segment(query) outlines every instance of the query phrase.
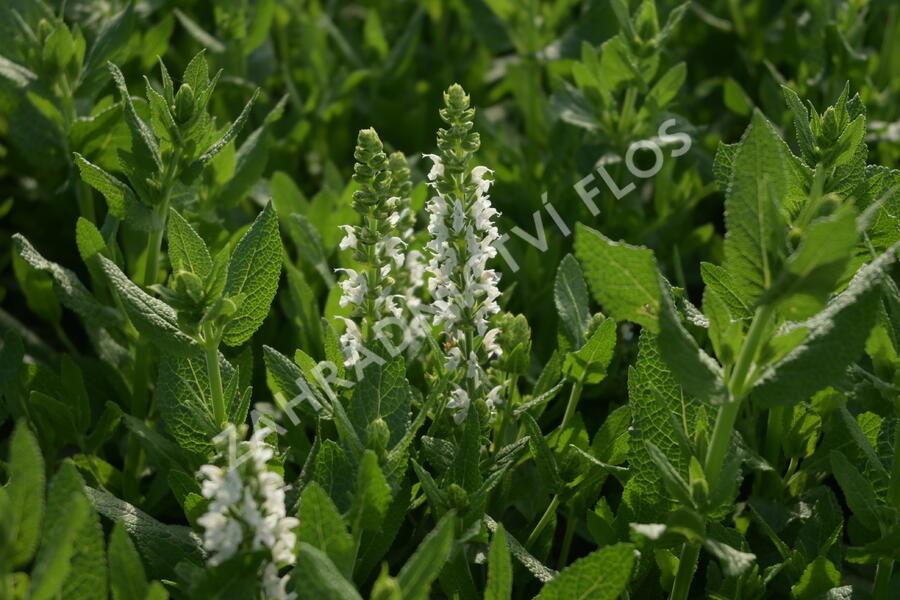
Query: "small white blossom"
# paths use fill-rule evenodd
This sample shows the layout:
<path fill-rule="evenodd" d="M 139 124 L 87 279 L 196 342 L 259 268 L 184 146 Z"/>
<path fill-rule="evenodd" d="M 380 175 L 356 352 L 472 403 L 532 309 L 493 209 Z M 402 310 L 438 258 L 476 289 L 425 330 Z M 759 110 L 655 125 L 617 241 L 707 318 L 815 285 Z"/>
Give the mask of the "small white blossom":
<path fill-rule="evenodd" d="M 339 284 L 342 291 L 342 295 L 339 302 L 340 306 L 344 307 L 350 305 L 358 306 L 362 304 L 365 298 L 368 286 L 366 275 L 363 273 L 359 273 L 352 269 L 336 269 L 336 271 L 344 271 L 348 276 Z"/>
<path fill-rule="evenodd" d="M 338 247 L 342 250 L 352 249 L 356 251 L 358 242 L 355 229 L 353 226 L 347 225 L 343 225 L 339 227 L 345 232 L 345 234 Z"/>
<path fill-rule="evenodd" d="M 451 400 L 446 404 L 447 408 L 453 411 L 453 416 L 455 423 L 460 424 L 466 419 L 470 405 L 470 399 L 468 393 L 463 389 L 457 386 L 451 393 Z"/>
<path fill-rule="evenodd" d="M 339 316 L 337 318 L 343 321 L 346 327 L 344 333 L 341 335 L 339 340 L 344 352 L 346 366 L 352 366 L 359 362 L 364 343 L 361 332 L 354 321 L 345 317 Z"/>
<path fill-rule="evenodd" d="M 422 156 L 433 161 L 433 165 L 427 176 L 430 181 L 434 181 L 444 175 L 444 166 L 440 156 L 433 154 L 423 154 Z"/>
<path fill-rule="evenodd" d="M 491 389 L 487 396 L 486 403 L 488 407 L 492 412 L 496 410 L 496 408 L 502 405 L 502 399 L 500 395 L 502 390 L 502 386 L 498 385 Z"/>

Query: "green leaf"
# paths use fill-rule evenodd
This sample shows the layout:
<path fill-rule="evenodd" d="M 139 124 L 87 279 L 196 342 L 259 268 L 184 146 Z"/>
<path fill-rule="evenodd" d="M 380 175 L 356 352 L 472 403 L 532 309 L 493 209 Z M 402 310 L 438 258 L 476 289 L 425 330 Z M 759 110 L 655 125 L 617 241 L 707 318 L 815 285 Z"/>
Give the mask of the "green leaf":
<path fill-rule="evenodd" d="M 179 562 L 184 560 L 199 566 L 203 561 L 202 540 L 187 527 L 163 524 L 130 504 L 107 493 L 87 486 L 86 492 L 97 511 L 102 515 L 115 522 L 121 521 L 124 527 L 133 538 L 136 546 L 141 554 L 149 577 L 156 579 L 164 579 L 170 577 Z"/>
<path fill-rule="evenodd" d="M 45 528 L 43 542 L 35 560 L 35 564 L 32 570 L 29 591 L 29 600 L 48 600 L 61 597 L 63 584 L 71 569 L 70 561 L 74 553 L 78 534 L 88 517 L 89 504 L 82 496 L 74 495 L 68 503 L 66 518 L 54 520 L 52 528 Z"/>
<path fill-rule="evenodd" d="M 593 385 L 598 383 L 605 378 L 607 369 L 613 357 L 616 341 L 616 332 L 617 328 L 615 320 L 611 318 L 606 318 L 595 329 L 589 340 L 578 350 L 567 354 L 564 363 L 563 370 L 567 376 L 583 383 Z"/>
<path fill-rule="evenodd" d="M 10 441 L 7 493 L 9 502 L 9 512 L 2 516 L 12 544 L 10 554 L 4 552 L 13 567 L 23 566 L 31 560 L 38 545 L 45 510 L 44 497 L 45 473 L 44 463 L 37 440 L 24 420 L 19 420 L 16 425 Z"/>
<path fill-rule="evenodd" d="M 288 234 L 296 247 L 299 257 L 305 262 L 312 266 L 330 288 L 335 284 L 334 276 L 328 263 L 323 246 L 321 234 L 306 215 L 300 214 L 292 214 L 284 223 Z"/>
<path fill-rule="evenodd" d="M 876 319 L 880 290 L 880 283 L 895 261 L 898 244 L 858 271 L 845 291 L 834 297 L 822 312 L 795 326 L 806 328 L 807 333 L 804 341 L 778 361 L 764 368 L 750 392 L 751 398 L 765 407 L 793 404 L 805 400 L 818 391 L 837 382 L 843 377 L 845 369 L 861 354 Z"/>
<path fill-rule="evenodd" d="M 232 298 L 242 294 L 243 300 L 225 329 L 223 339 L 227 345 L 238 346 L 248 340 L 259 327 L 267 316 L 276 292 L 280 275 L 283 249 L 279 232 L 277 215 L 270 201 L 235 247 L 228 264 L 224 295 Z"/>
<path fill-rule="evenodd" d="M 841 452 L 831 450 L 830 457 L 833 473 L 844 493 L 847 504 L 854 514 L 865 527 L 875 532 L 880 531 L 878 513 L 878 502 L 870 481 L 854 466 L 847 459 Z"/>
<path fill-rule="evenodd" d="M 220 194 L 220 201 L 224 206 L 234 205 L 247 195 L 263 176 L 268 159 L 268 133 L 273 124 L 279 120 L 283 113 L 288 97 L 284 95 L 266 117 L 263 124 L 251 133 L 241 145 L 235 155 L 235 166 L 233 175 L 225 185 Z"/>
<path fill-rule="evenodd" d="M 184 218 L 175 209 L 170 209 L 167 234 L 168 244 L 168 253 L 173 273 L 183 270 L 193 273 L 205 280 L 212 271 L 213 263 L 212 258 L 204 241 Z"/>
<path fill-rule="evenodd" d="M 106 243 L 101 233 L 93 223 L 82 217 L 79 217 L 76 223 L 76 243 L 78 247 L 80 256 L 86 263 L 97 254 L 104 253 L 108 251 Z M 92 265 L 88 265 L 90 270 Z M 103 277 L 98 274 L 98 278 Z"/>
<path fill-rule="evenodd" d="M 411 492 L 411 485 L 408 481 L 404 481 L 399 491 L 395 494 L 390 507 L 379 531 L 365 534 L 357 558 L 353 567 L 353 571 L 360 580 L 367 580 L 372 571 L 383 557 L 388 553 L 401 530 L 406 524 L 410 504 Z"/>
<path fill-rule="evenodd" d="M 201 455 L 192 455 L 170 439 L 155 429 L 150 427 L 142 420 L 127 414 L 120 415 L 123 422 L 130 432 L 139 442 L 154 464 L 162 473 L 173 469 L 180 469 L 185 471 L 192 472 L 199 468 L 198 460 Z M 158 394 L 162 393 L 158 388 Z M 158 395 L 158 399 L 162 398 Z"/>
<path fill-rule="evenodd" d="M 164 226 L 164 220 L 153 209 L 142 202 L 128 185 L 89 161 L 80 154 L 76 152 L 74 156 L 83 181 L 102 194 L 107 202 L 109 213 L 127 223 L 138 230 L 146 232 L 158 231 Z"/>
<path fill-rule="evenodd" d="M 225 45 L 213 36 L 207 32 L 194 21 L 179 9 L 175 8 L 173 12 L 187 32 L 192 37 L 203 47 L 216 54 L 224 53 L 226 49 Z"/>
<path fill-rule="evenodd" d="M 659 289 L 656 272 L 656 261 L 651 249 L 629 245 L 623 242 L 613 242 L 597 231 L 580 224 L 577 228 L 575 244 L 576 255 L 584 267 L 585 277 L 596 300 L 617 320 L 630 320 L 655 332 L 657 328 L 657 317 L 659 310 Z"/>
<path fill-rule="evenodd" d="M 373 451 L 365 450 L 360 461 L 358 469 L 356 488 L 353 498 L 353 513 L 351 519 L 354 531 L 375 531 L 379 529 L 384 519 L 391 502 L 390 488 L 379 466 L 377 457 Z"/>
<path fill-rule="evenodd" d="M 84 490 L 84 482 L 74 464 L 68 460 L 63 462 L 50 484 L 48 492 L 45 522 L 44 544 L 54 544 L 55 540 L 51 536 L 51 532 L 64 530 L 66 522 L 71 518 L 72 506 L 77 503 L 85 505 L 85 513 L 80 525 L 75 532 L 75 541 L 69 561 L 70 568 L 62 583 L 60 590 L 61 597 L 74 600 L 83 599 L 105 599 L 107 595 L 107 566 L 103 531 L 97 513 L 90 505 Z"/>
<path fill-rule="evenodd" d="M 650 91 L 647 97 L 646 104 L 655 112 L 665 108 L 669 103 L 677 94 L 684 82 L 686 77 L 686 64 L 682 62 L 675 65 L 659 79 Z"/>
<path fill-rule="evenodd" d="M 820 556 L 806 567 L 800 579 L 791 589 L 792 598 L 796 600 L 813 600 L 824 596 L 828 591 L 841 585 L 841 575 L 833 563 L 824 556 Z"/>
<path fill-rule="evenodd" d="M 355 550 L 353 537 L 349 534 L 337 508 L 322 487 L 317 482 L 310 482 L 303 491 L 300 501 L 298 518 L 300 522 L 298 533 L 298 539 L 324 552 L 338 569 L 348 578 L 352 576 Z"/>
<path fill-rule="evenodd" d="M 724 245 L 725 260 L 723 266 L 732 276 L 737 284 L 737 292 L 752 303 L 769 287 L 778 267 L 776 262 L 785 234 L 778 204 L 788 198 L 791 189 L 797 185 L 793 180 L 790 162 L 793 158 L 772 125 L 756 110 L 749 126 L 737 148 L 726 194 L 725 209 L 726 235 Z"/>
<path fill-rule="evenodd" d="M 830 148 L 825 158 L 826 164 L 837 167 L 846 167 L 848 162 L 852 160 L 855 154 L 859 151 L 866 132 L 866 121 L 865 116 L 861 115 L 853 120 L 844 130 L 832 148 Z"/>
<path fill-rule="evenodd" d="M 544 583 L 546 583 L 554 579 L 558 573 L 554 570 L 549 568 L 544 565 L 528 552 L 516 538 L 507 533 L 507 546 L 510 552 L 535 578 Z M 488 515 L 485 515 L 483 520 L 488 530 L 494 533 L 500 525 L 492 518 Z"/>
<path fill-rule="evenodd" d="M 199 351 L 189 356 L 178 356 L 168 353 L 161 354 L 157 387 L 157 401 L 160 412 L 167 429 L 175 440 L 185 449 L 201 454 L 207 454 L 212 448 L 211 440 L 221 431 L 213 413 L 213 403 L 205 357 Z M 226 395 L 226 416 L 229 422 L 242 423 L 246 415 L 239 418 L 240 392 L 230 396 Z M 223 386 L 227 391 L 237 373 L 220 352 L 219 363 Z"/>
<path fill-rule="evenodd" d="M 76 313 L 88 322 L 99 327 L 112 327 L 120 325 L 123 320 L 120 314 L 115 310 L 98 302 L 78 278 L 74 272 L 55 263 L 48 261 L 36 251 L 26 238 L 18 234 L 13 234 L 13 241 L 19 254 L 31 267 L 49 274 L 54 282 L 54 288 L 63 305 Z"/>
<path fill-rule="evenodd" d="M 200 346 L 192 337 L 182 332 L 179 327 L 175 310 L 160 300 L 153 297 L 146 293 L 126 276 L 115 263 L 103 256 L 99 256 L 100 266 L 108 279 L 111 287 L 118 293 L 126 312 L 136 329 L 166 354 L 178 356 L 186 356 L 199 351 Z"/>
<path fill-rule="evenodd" d="M 113 600 L 127 600 L 143 598 L 147 595 L 149 586 L 141 559 L 122 521 L 120 521 L 115 523 L 109 541 L 109 562 L 110 584 Z"/>
<path fill-rule="evenodd" d="M 332 440 L 324 440 L 315 459 L 314 480 L 320 484 L 342 513 L 350 509 L 353 491 L 356 487 L 356 480 L 346 452 Z"/>
<path fill-rule="evenodd" d="M 26 88 L 30 83 L 38 78 L 36 74 L 24 66 L 0 55 L 0 76 L 6 79 L 19 88 Z"/>
<path fill-rule="evenodd" d="M 640 334 L 637 363 L 628 372 L 628 395 L 632 421 L 628 444 L 628 457 L 631 474 L 623 492 L 623 500 L 632 512 L 630 520 L 641 522 L 662 522 L 674 506 L 671 498 L 660 485 L 659 472 L 649 450 L 648 443 L 654 444 L 679 473 L 687 473 L 689 459 L 680 442 L 681 435 L 692 437 L 696 429 L 709 427 L 709 417 L 705 409 L 708 405 L 684 393 L 661 357 L 656 337 L 646 329 Z M 676 430 L 676 422 L 681 432 Z"/>
<path fill-rule="evenodd" d="M 87 55 L 77 83 L 80 92 L 90 96 L 103 85 L 105 77 L 103 68 L 108 60 L 114 60 L 128 42 L 134 28 L 136 20 L 133 2 L 129 2 L 124 9 L 110 19 L 103 21 L 103 25 Z"/>
<path fill-rule="evenodd" d="M 543 587 L 534 600 L 570 600 L 574 599 L 607 600 L 614 600 L 622 595 L 628 584 L 635 561 L 635 551 L 632 544 L 620 543 L 599 549 L 585 557 L 577 560 L 564 569 L 558 576 Z"/>
<path fill-rule="evenodd" d="M 761 301 L 779 303 L 781 312 L 789 319 L 794 320 L 806 318 L 823 308 L 828 297 L 834 290 L 843 276 L 857 241 L 856 214 L 851 204 L 845 204 L 834 214 L 813 222 L 806 230 L 796 251 L 788 257 L 781 272 Z"/>
<path fill-rule="evenodd" d="M 575 348 L 579 348 L 584 344 L 586 331 L 590 321 L 589 302 L 587 287 L 581 267 L 577 260 L 571 254 L 567 254 L 560 263 L 557 271 L 554 288 L 554 298 L 560 321 L 564 331 Z"/>
<path fill-rule="evenodd" d="M 297 565 L 294 571 L 293 579 L 297 582 L 296 591 L 300 600 L 363 600 L 352 583 L 345 578 L 325 553 L 305 542 L 300 542 L 297 554 Z"/>
<path fill-rule="evenodd" d="M 724 383 L 722 369 L 718 363 L 699 347 L 693 337 L 682 324 L 680 316 L 675 306 L 670 287 L 661 275 L 659 279 L 660 295 L 662 300 L 659 322 L 659 346 L 661 355 L 680 384 L 689 395 L 705 399 L 712 403 L 717 404 L 727 401 L 729 395 Z"/>
<path fill-rule="evenodd" d="M 723 100 L 726 107 L 736 114 L 743 116 L 748 116 L 752 109 L 753 105 L 751 100 L 739 83 L 731 77 L 727 77 L 724 81 L 723 86 Z"/>
<path fill-rule="evenodd" d="M 561 478 L 555 457 L 538 425 L 529 413 L 523 413 L 520 417 L 523 421 L 530 437 L 529 442 L 530 450 L 542 479 L 545 485 L 553 492 L 558 492 L 563 488 L 564 482 Z"/>
<path fill-rule="evenodd" d="M 246 104 L 238 117 L 220 139 L 211 145 L 198 159 L 198 163 L 202 165 L 207 163 L 227 145 L 230 141 L 236 137 L 243 127 L 249 116 L 250 110 L 258 97 L 260 92 L 259 88 L 254 90 L 250 99 Z"/>
<path fill-rule="evenodd" d="M 669 460 L 667 456 L 652 442 L 646 442 L 646 446 L 650 456 L 655 465 L 663 483 L 671 496 L 683 506 L 690 507 L 695 504 L 692 498 L 690 488 L 687 482 Z"/>
<path fill-rule="evenodd" d="M 703 546 L 714 556 L 718 559 L 722 567 L 723 573 L 728 577 L 739 577 L 751 569 L 756 562 L 756 556 L 751 553 L 741 551 L 730 545 L 718 540 L 710 538 L 706 538 L 703 542 Z"/>
<path fill-rule="evenodd" d="M 510 600 L 512 591 L 513 577 L 512 563 L 507 544 L 505 531 L 501 523 L 497 527 L 492 537 L 488 554 L 488 568 L 487 583 L 483 600 Z"/>
<path fill-rule="evenodd" d="M 139 116 L 127 88 L 124 76 L 116 65 L 107 63 L 109 69 L 122 98 L 124 107 L 125 119 L 130 131 L 132 140 L 132 153 L 138 163 L 138 167 L 149 172 L 155 166 L 156 172 L 163 172 L 162 160 L 160 155 L 159 142 L 154 132 Z"/>
<path fill-rule="evenodd" d="M 782 91 L 786 102 L 793 114 L 795 128 L 797 140 L 804 157 L 808 163 L 815 163 L 816 153 L 815 149 L 816 145 L 815 138 L 809 123 L 809 113 L 796 92 L 782 84 Z"/>
<path fill-rule="evenodd" d="M 737 320 L 751 317 L 753 313 L 752 305 L 738 290 L 738 282 L 734 279 L 729 271 L 720 266 L 704 262 L 700 262 L 700 269 L 701 276 L 705 285 L 713 290 L 727 307 L 732 319 Z"/>
<path fill-rule="evenodd" d="M 388 449 L 400 441 L 409 425 L 412 399 L 412 390 L 406 379 L 406 370 L 402 356 L 397 355 L 383 364 L 374 361 L 364 369 L 363 376 L 354 388 L 348 412 L 350 420 L 363 442 L 367 444 L 367 428 L 369 424 L 380 418 L 384 420 L 390 432 Z"/>
<path fill-rule="evenodd" d="M 398 574 L 397 579 L 404 600 L 424 600 L 428 598 L 432 582 L 437 578 L 450 556 L 454 538 L 454 532 L 455 514 L 451 512 L 444 515 L 434 528 L 424 539 L 415 552 L 409 559 Z"/>

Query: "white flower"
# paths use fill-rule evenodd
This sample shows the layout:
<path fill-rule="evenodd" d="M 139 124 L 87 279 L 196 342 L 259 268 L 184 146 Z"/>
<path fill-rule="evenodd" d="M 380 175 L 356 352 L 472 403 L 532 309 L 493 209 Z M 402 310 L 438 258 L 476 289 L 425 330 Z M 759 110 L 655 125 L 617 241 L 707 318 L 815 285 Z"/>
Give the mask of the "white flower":
<path fill-rule="evenodd" d="M 263 570 L 262 585 L 266 600 L 294 600 L 298 597 L 296 593 L 287 593 L 286 586 L 289 580 L 289 574 L 279 578 L 278 569 L 274 564 L 270 563 Z"/>
<path fill-rule="evenodd" d="M 207 563 L 213 566 L 220 564 L 235 555 L 240 546 L 243 539 L 243 531 L 241 525 L 238 521 L 228 518 L 221 512 L 209 512 L 198 518 L 197 524 L 204 528 L 204 547 L 211 553 Z"/>
<path fill-rule="evenodd" d="M 348 225 L 343 225 L 339 227 L 346 233 L 339 245 L 340 250 L 352 249 L 356 250 L 358 242 L 356 235 L 355 227 Z"/>
<path fill-rule="evenodd" d="M 467 417 L 470 404 L 470 399 L 468 393 L 463 389 L 457 386 L 451 393 L 451 399 L 446 405 L 448 409 L 454 411 L 453 419 L 457 424 L 461 424 Z"/>
<path fill-rule="evenodd" d="M 339 284 L 342 291 L 342 295 L 339 302 L 340 306 L 344 307 L 350 304 L 357 306 L 362 304 L 366 296 L 368 285 L 367 279 L 365 273 L 359 273 L 352 269 L 336 269 L 336 271 L 344 271 L 348 276 Z"/>
<path fill-rule="evenodd" d="M 492 412 L 496 410 L 497 407 L 501 406 L 503 402 L 500 396 L 502 389 L 502 385 L 497 385 L 491 389 L 487 396 L 486 403 L 488 407 Z"/>
<path fill-rule="evenodd" d="M 489 173 L 493 174 L 492 170 L 484 166 L 477 166 L 471 170 L 472 181 L 476 184 L 476 193 L 479 198 L 487 193 L 494 180 L 484 179 L 484 174 Z"/>
<path fill-rule="evenodd" d="M 343 321 L 346 327 L 344 333 L 341 335 L 339 340 L 342 347 L 345 358 L 345 366 L 353 366 L 360 360 L 363 347 L 363 337 L 356 323 L 352 320 L 341 316 L 336 317 Z"/>
<path fill-rule="evenodd" d="M 495 357 L 500 355 L 502 353 L 502 349 L 497 342 L 497 338 L 500 332 L 499 328 L 493 328 L 486 333 L 483 338 L 483 344 L 489 356 Z"/>
<path fill-rule="evenodd" d="M 433 154 L 423 154 L 422 156 L 433 161 L 433 165 L 427 176 L 430 181 L 434 181 L 438 178 L 444 176 L 444 166 L 440 156 Z"/>

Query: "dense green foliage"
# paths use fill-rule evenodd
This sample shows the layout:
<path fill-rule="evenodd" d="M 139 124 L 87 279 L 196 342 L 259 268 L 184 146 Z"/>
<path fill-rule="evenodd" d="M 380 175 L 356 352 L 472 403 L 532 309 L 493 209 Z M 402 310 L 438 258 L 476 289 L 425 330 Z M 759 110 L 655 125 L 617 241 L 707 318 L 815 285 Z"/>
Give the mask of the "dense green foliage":
<path fill-rule="evenodd" d="M 0 598 L 133 600 L 174 598 L 391 600 L 868 598 L 900 598 L 900 287 L 900 170 L 900 6 L 889 0 L 715 0 L 685 3 L 648 0 L 364 0 L 96 1 L 4 0 L 0 13 Z"/>

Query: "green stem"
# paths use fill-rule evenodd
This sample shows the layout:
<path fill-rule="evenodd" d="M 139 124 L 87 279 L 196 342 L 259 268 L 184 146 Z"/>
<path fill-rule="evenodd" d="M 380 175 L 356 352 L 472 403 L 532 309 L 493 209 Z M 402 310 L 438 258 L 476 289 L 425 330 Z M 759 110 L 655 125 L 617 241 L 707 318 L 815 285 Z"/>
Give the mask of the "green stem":
<path fill-rule="evenodd" d="M 575 528 L 575 510 L 570 506 L 567 516 L 567 522 L 561 550 L 559 556 L 557 568 L 561 570 L 565 567 L 568 561 L 568 557 L 574 536 Z"/>
<path fill-rule="evenodd" d="M 226 421 L 225 402 L 221 374 L 218 357 L 218 345 L 219 339 L 212 330 L 210 326 L 205 329 L 205 356 L 213 404 L 213 410 L 215 422 L 220 428 L 224 427 Z"/>
<path fill-rule="evenodd" d="M 739 400 L 743 397 L 747 376 L 756 357 L 764 334 L 775 308 L 770 305 L 762 305 L 757 308 L 742 347 L 730 379 L 729 384 L 732 397 Z"/>
<path fill-rule="evenodd" d="M 780 454 L 781 444 L 785 434 L 785 419 L 787 415 L 786 407 L 774 407 L 769 410 L 767 419 L 765 445 L 765 458 L 771 465 L 777 469 L 778 461 Z"/>
<path fill-rule="evenodd" d="M 882 557 L 878 561 L 876 569 L 875 580 L 873 590 L 873 600 L 886 600 L 889 596 L 889 591 L 894 561 L 886 557 Z"/>
<path fill-rule="evenodd" d="M 135 354 L 134 380 L 132 393 L 133 397 L 133 415 L 138 418 L 144 418 L 147 413 L 149 390 L 150 366 L 152 355 L 152 347 L 148 341 L 139 339 Z M 155 284 L 158 277 L 159 257 L 165 227 L 149 235 L 143 275 L 139 283 L 144 287 Z M 164 196 L 159 210 L 164 223 L 168 208 L 169 192 L 167 191 Z"/>
<path fill-rule="evenodd" d="M 715 423 L 710 444 L 707 452 L 705 468 L 708 482 L 712 489 L 716 486 L 721 468 L 727 453 L 732 433 L 742 402 L 749 373 L 763 339 L 763 333 L 767 328 L 773 309 L 770 305 L 762 305 L 757 309 L 743 344 L 731 377 L 729 381 L 730 397 L 728 402 L 720 406 Z"/>
<path fill-rule="evenodd" d="M 679 560 L 679 564 L 669 600 L 686 600 L 688 596 L 692 582 L 699 554 L 700 548 L 699 544 L 686 541 L 683 545 Z"/>
<path fill-rule="evenodd" d="M 568 426 L 575 412 L 583 390 L 583 383 L 581 380 L 577 380 L 573 385 L 570 394 L 559 430 L 560 434 L 558 441 L 561 445 L 562 435 L 563 433 Z"/>
<path fill-rule="evenodd" d="M 711 489 L 715 488 L 729 445 L 733 428 L 740 410 L 740 401 L 732 401 L 720 406 L 716 419 L 710 445 L 707 453 L 705 469 L 708 482 Z"/>
<path fill-rule="evenodd" d="M 554 515 L 559 505 L 559 496 L 555 494 L 541 518 L 528 538 L 526 544 L 526 548 L 531 548 Z"/>

